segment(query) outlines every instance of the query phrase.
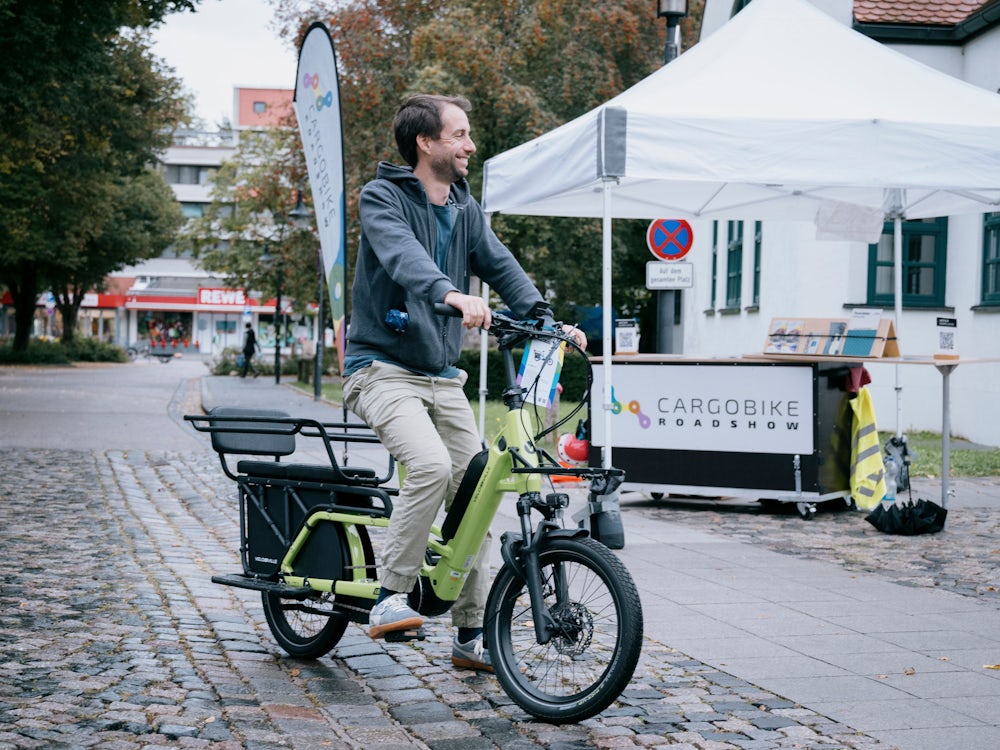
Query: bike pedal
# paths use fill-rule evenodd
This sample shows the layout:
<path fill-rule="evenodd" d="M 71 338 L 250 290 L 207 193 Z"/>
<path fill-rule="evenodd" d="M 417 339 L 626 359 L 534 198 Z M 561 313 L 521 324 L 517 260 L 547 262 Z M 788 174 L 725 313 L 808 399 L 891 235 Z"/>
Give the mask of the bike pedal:
<path fill-rule="evenodd" d="M 393 643 L 407 642 L 417 640 L 421 641 L 426 639 L 426 635 L 424 629 L 420 628 L 396 631 L 391 631 L 384 634 L 384 639 L 386 642 Z"/>

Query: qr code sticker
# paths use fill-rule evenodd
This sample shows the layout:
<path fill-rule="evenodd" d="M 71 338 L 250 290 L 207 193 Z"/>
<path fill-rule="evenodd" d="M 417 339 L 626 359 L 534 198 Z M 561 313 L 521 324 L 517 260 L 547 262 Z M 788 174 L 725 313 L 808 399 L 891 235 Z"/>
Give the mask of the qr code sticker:
<path fill-rule="evenodd" d="M 947 352 L 955 351 L 956 348 L 955 335 L 954 331 L 939 331 L 939 350 Z"/>
<path fill-rule="evenodd" d="M 619 333 L 619 348 L 628 349 L 634 348 L 636 344 L 634 333 L 630 331 Z"/>

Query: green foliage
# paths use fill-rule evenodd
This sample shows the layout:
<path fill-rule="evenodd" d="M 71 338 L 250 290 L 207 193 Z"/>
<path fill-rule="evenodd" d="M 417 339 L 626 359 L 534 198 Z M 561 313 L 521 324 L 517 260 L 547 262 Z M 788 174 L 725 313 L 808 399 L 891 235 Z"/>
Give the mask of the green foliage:
<path fill-rule="evenodd" d="M 213 375 L 224 375 L 239 374 L 240 370 L 238 364 L 238 359 L 241 355 L 241 350 L 234 348 L 226 348 L 214 359 L 210 369 Z"/>
<path fill-rule="evenodd" d="M 93 362 L 125 362 L 129 360 L 124 349 L 117 345 L 104 342 L 94 338 L 76 337 L 69 342 L 62 342 L 63 347 L 70 359 L 74 361 Z"/>
<path fill-rule="evenodd" d="M 35 338 L 30 340 L 27 347 L 23 349 L 15 349 L 9 340 L 0 343 L 0 364 L 9 365 L 24 365 L 28 364 L 39 365 L 68 365 L 71 361 L 64 347 L 56 341 Z"/>
<path fill-rule="evenodd" d="M 239 375 L 241 371 L 239 361 L 242 355 L 242 350 L 235 348 L 226 348 L 213 360 L 210 368 L 212 375 Z M 258 355 L 254 360 L 254 366 L 260 376 L 274 376 L 274 366 L 273 357 Z M 281 375 L 294 377 L 298 375 L 298 358 L 283 358 L 281 362 Z"/>
<path fill-rule="evenodd" d="M 666 26 L 649 0 L 618 0 L 614 2 L 568 3 L 563 0 L 434 0 L 417 3 L 400 0 L 352 0 L 335 4 L 322 0 L 278 0 L 278 17 L 291 37 L 303 31 L 302 18 L 325 18 L 337 49 L 343 114 L 350 268 L 358 246 L 357 196 L 364 183 L 373 178 L 378 160 L 400 161 L 390 128 L 396 109 L 406 96 L 417 91 L 464 95 L 472 102 L 471 127 L 477 150 L 469 178 L 475 193 L 481 192 L 482 166 L 487 159 L 568 121 L 611 98 L 662 66 Z M 557 316 L 571 321 L 575 306 L 600 304 L 601 236 L 599 221 L 560 218 L 497 216 L 493 227 L 555 306 Z M 645 290 L 645 222 L 615 222 L 613 280 L 617 312 L 638 317 L 654 300 Z M 689 17 L 681 21 L 683 42 L 689 47 L 695 38 L 705 2 L 692 0 Z"/>
<path fill-rule="evenodd" d="M 560 377 L 560 382 L 563 387 L 563 398 L 569 402 L 578 402 L 586 392 L 587 366 L 580 354 L 566 355 Z M 467 349 L 463 351 L 457 366 L 468 373 L 469 377 L 464 389 L 466 396 L 474 402 L 479 399 L 480 351 Z M 502 395 L 503 385 L 505 381 L 502 357 L 499 350 L 489 349 L 487 353 L 487 379 L 488 399 L 499 400 Z M 515 365 L 519 365 L 524 350 L 514 350 Z"/>
<path fill-rule="evenodd" d="M 307 178 L 304 156 L 297 128 L 271 128 L 243 133 L 234 157 L 222 164 L 213 181 L 212 202 L 203 216 L 187 224 L 177 244 L 192 249 L 206 270 L 224 274 L 229 285 L 261 290 L 269 296 L 275 293 L 280 282 L 284 299 L 293 301 L 295 311 L 301 313 L 307 305 L 317 300 L 319 280 L 319 240 L 313 233 L 315 221 L 308 227 L 296 227 L 289 217 L 298 197 L 297 187 Z M 265 248 L 273 260 L 270 266 L 260 263 Z"/>
<path fill-rule="evenodd" d="M 950 452 L 950 477 L 1000 477 L 1000 448 L 973 444 L 960 438 L 952 437 Z M 925 477 L 940 477 L 942 468 L 942 440 L 940 432 L 918 431 L 905 434 L 911 455 L 910 473 L 912 478 Z M 882 447 L 894 433 L 881 431 L 879 435 Z"/>
<path fill-rule="evenodd" d="M 102 276 L 134 259 L 128 256 L 107 260 L 108 243 L 100 242 L 122 227 L 113 220 L 119 204 L 134 197 L 120 189 L 128 179 L 139 175 L 169 141 L 171 125 L 182 115 L 180 85 L 150 54 L 148 36 L 140 30 L 159 23 L 166 13 L 194 8 L 195 2 L 184 0 L 95 0 L 85 3 L 63 1 L 4 0 L 0 6 L 0 45 L 7 63 L 0 66 L 0 157 L 0 282 L 9 288 L 15 301 L 17 327 L 13 344 L 18 349 L 26 348 L 37 293 L 47 287 L 62 295 L 71 336 L 76 311 L 67 292 L 85 280 L 81 274 Z"/>
<path fill-rule="evenodd" d="M 73 362 L 102 362 L 117 363 L 129 361 L 125 351 L 119 346 L 94 339 L 79 337 L 68 343 L 36 338 L 30 339 L 26 349 L 15 349 L 10 341 L 0 342 L 0 364 L 37 365 L 67 365 Z"/>

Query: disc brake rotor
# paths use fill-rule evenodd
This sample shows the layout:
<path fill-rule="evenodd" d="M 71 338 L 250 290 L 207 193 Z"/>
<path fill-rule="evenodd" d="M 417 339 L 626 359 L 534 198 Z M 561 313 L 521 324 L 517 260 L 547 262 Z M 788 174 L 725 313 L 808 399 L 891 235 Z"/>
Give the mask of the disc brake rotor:
<path fill-rule="evenodd" d="M 592 640 L 594 629 L 593 617 L 590 611 L 582 604 L 570 602 L 552 609 L 551 615 L 559 626 L 558 634 L 553 639 L 553 643 L 556 649 L 560 654 L 573 657 L 583 654 L 589 646 Z"/>

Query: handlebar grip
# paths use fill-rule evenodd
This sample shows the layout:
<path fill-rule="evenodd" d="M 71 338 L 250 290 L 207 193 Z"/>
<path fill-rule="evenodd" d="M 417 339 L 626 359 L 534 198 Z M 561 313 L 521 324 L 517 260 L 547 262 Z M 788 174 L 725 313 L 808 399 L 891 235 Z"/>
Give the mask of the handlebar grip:
<path fill-rule="evenodd" d="M 433 304 L 434 313 L 441 316 L 456 317 L 461 318 L 463 315 L 462 311 L 446 303 L 441 302 Z"/>

